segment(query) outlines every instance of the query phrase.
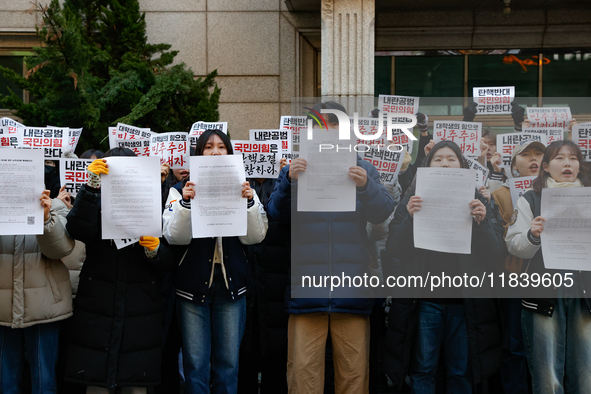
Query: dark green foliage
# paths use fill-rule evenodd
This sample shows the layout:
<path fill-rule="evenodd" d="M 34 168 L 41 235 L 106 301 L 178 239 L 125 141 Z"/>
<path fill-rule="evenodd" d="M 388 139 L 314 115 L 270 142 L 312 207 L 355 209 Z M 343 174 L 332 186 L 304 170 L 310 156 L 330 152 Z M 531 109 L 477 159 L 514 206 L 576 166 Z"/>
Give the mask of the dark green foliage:
<path fill-rule="evenodd" d="M 141 127 L 150 127 L 154 132 L 188 131 L 194 121 L 217 121 L 220 90 L 215 83 L 216 71 L 201 79 L 194 80 L 192 71 L 183 64 L 171 65 L 178 51 L 169 51 L 169 44 L 147 44 L 146 23 L 137 0 L 66 0 L 61 8 L 57 0 L 53 0 L 49 6 L 33 8 L 29 11 L 42 13 L 44 23 L 36 28 L 42 46 L 34 49 L 37 55 L 25 59 L 29 73 L 25 78 L 6 68 L 0 67 L 0 74 L 29 91 L 31 99 L 27 105 L 16 95 L 0 96 L 0 107 L 13 109 L 27 126 L 42 126 L 85 127 L 77 151 L 82 152 L 88 148 L 108 149 L 107 128 L 121 122 Z"/>

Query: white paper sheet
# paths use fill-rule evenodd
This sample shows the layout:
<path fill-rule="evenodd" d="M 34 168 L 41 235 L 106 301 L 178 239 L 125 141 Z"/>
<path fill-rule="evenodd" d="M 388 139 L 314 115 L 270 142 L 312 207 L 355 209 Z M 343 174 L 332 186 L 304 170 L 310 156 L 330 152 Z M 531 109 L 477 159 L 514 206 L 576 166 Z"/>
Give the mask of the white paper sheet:
<path fill-rule="evenodd" d="M 544 263 L 547 269 L 591 270 L 591 187 L 566 187 L 564 188 L 543 189 L 541 201 L 541 216 L 546 219 L 541 237 L 541 244 Z"/>
<path fill-rule="evenodd" d="M 242 154 L 209 156 L 194 156 L 190 158 L 190 180 L 195 182 L 195 197 L 191 203 L 192 238 L 198 238 L 225 236 L 244 236 L 247 232 L 247 199 L 241 197 L 242 183 L 246 181 L 245 176 Z"/>
<path fill-rule="evenodd" d="M 469 204 L 475 197 L 475 188 L 474 181 L 476 177 L 475 170 L 469 169 L 437 168 L 417 168 L 417 179 L 415 195 L 423 199 L 421 210 L 414 214 L 414 245 L 418 248 L 442 252 L 464 254 L 471 254 L 472 221 L 471 210 Z"/>
<path fill-rule="evenodd" d="M 471 169 L 474 169 L 476 172 L 476 188 L 480 188 L 482 186 L 486 185 L 488 177 L 490 170 L 485 166 L 484 166 L 475 159 L 466 158 L 466 161 Z"/>
<path fill-rule="evenodd" d="M 313 140 L 308 140 L 306 135 L 301 135 L 300 148 L 300 157 L 307 160 L 307 170 L 298 175 L 297 200 L 297 211 L 334 212 L 351 212 L 356 210 L 356 185 L 348 176 L 349 168 L 357 164 L 357 154 L 351 145 L 350 141 L 339 141 L 337 129 L 326 130 L 314 129 Z M 318 151 L 321 143 L 325 146 L 334 145 L 334 149 Z M 337 145 L 345 149 L 336 150 Z"/>
<path fill-rule="evenodd" d="M 108 157 L 106 159 L 109 169 L 109 175 L 101 175 L 102 233 L 102 239 L 118 239 L 137 238 L 143 236 L 162 237 L 162 213 L 161 194 L 160 161 L 158 157 Z"/>
<path fill-rule="evenodd" d="M 44 151 L 40 149 L 0 149 L 0 235 L 26 235 L 43 233 L 44 212 L 40 202 L 40 198 L 44 189 Z"/>

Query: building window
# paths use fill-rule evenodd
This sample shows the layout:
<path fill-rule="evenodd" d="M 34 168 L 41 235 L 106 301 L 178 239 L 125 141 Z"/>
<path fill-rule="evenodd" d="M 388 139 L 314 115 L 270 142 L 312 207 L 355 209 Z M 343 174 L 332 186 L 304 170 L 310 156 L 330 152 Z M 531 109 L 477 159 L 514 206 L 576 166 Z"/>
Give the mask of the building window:
<path fill-rule="evenodd" d="M 5 56 L 0 54 L 0 66 L 8 68 L 24 76 L 25 69 L 23 60 L 25 56 L 19 56 L 9 55 Z M 25 91 L 19 87 L 13 82 L 8 80 L 1 75 L 0 76 L 0 94 L 5 95 L 9 95 L 11 90 L 13 92 L 22 99 L 25 100 Z"/>

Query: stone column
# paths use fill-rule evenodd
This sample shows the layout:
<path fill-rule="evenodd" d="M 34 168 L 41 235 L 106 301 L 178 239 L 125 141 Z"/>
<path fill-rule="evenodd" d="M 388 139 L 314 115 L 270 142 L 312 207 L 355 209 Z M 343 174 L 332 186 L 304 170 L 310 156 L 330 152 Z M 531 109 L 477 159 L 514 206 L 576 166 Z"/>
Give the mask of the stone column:
<path fill-rule="evenodd" d="M 367 103 L 374 97 L 374 59 L 375 37 L 375 0 L 321 0 L 321 93 L 323 98 L 340 98 L 350 114 L 357 111 L 361 117 L 366 115 L 369 108 Z"/>

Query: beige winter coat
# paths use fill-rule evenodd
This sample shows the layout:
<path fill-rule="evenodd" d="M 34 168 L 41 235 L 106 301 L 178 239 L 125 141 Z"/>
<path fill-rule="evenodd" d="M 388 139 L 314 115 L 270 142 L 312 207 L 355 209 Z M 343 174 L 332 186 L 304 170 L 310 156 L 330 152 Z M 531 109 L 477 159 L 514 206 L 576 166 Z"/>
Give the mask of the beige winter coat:
<path fill-rule="evenodd" d="M 74 240 L 69 237 L 65 231 L 66 217 L 68 211 L 63 202 L 57 199 L 53 199 L 49 218 L 44 224 L 44 235 L 6 235 L 0 236 L 0 325 L 15 328 L 25 328 L 36 324 L 53 322 L 65 319 L 72 315 L 72 303 L 70 277 L 67 269 L 60 259 L 70 253 L 74 247 Z"/>

